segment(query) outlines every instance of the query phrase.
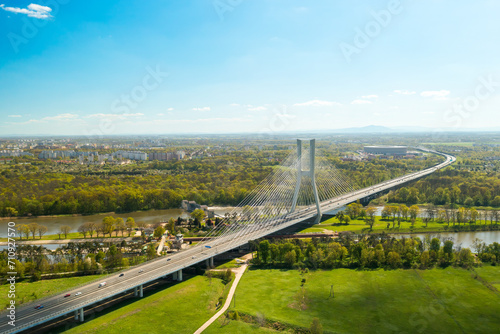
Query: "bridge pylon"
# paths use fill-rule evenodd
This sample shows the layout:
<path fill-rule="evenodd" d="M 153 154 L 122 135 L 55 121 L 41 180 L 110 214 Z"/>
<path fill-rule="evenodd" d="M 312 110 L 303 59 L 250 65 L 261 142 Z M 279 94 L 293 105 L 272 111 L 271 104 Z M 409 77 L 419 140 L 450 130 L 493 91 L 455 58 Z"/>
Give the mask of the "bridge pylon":
<path fill-rule="evenodd" d="M 302 144 L 304 140 L 297 139 L 297 154 L 298 158 L 297 169 L 297 179 L 293 198 L 292 205 L 290 212 L 294 212 L 296 208 L 298 197 L 302 182 L 302 177 L 305 176 L 311 177 L 310 178 L 312 186 L 315 204 L 316 204 L 317 214 L 315 221 L 315 225 L 320 222 L 322 215 L 320 204 L 319 195 L 318 195 L 315 177 L 315 139 L 309 139 L 309 152 L 310 156 L 309 161 L 309 166 L 304 166 L 309 169 L 304 170 L 302 164 Z"/>

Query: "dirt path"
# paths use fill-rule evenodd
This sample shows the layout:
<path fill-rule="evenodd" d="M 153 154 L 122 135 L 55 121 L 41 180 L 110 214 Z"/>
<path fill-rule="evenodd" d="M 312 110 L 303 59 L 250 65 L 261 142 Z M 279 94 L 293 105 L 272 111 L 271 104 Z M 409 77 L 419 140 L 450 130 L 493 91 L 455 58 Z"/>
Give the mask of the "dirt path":
<path fill-rule="evenodd" d="M 243 275 L 248 265 L 244 263 L 241 267 L 237 268 L 233 268 L 232 270 L 235 274 L 235 278 L 225 302 L 224 306 L 213 316 L 194 333 L 196 334 L 200 334 L 207 328 L 216 320 L 223 314 L 224 314 L 229 307 L 240 279 Z M 246 254 L 243 258 L 247 259 L 251 258 L 251 254 Z"/>

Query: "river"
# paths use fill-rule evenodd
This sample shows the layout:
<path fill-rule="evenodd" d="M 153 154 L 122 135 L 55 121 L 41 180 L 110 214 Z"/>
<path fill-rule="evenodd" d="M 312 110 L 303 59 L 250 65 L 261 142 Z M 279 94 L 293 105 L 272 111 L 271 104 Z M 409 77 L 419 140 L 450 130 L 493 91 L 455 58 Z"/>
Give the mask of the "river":
<path fill-rule="evenodd" d="M 58 234 L 60 226 L 67 225 L 71 227 L 71 232 L 77 232 L 78 227 L 85 222 L 101 222 L 104 217 L 111 214 L 95 214 L 96 215 L 80 216 L 42 217 L 30 218 L 10 219 L 17 224 L 23 224 L 36 223 L 44 225 L 48 228 L 47 235 L 52 234 Z M 449 232 L 425 234 L 412 234 L 411 236 L 423 239 L 426 235 L 439 235 L 441 239 L 452 238 L 456 246 L 460 245 L 468 248 L 472 247 L 473 240 L 477 238 L 488 244 L 495 242 L 500 242 L 500 231 L 483 231 L 479 232 Z M 132 217 L 136 222 L 143 221 L 146 223 L 153 223 L 179 217 L 185 218 L 189 218 L 189 213 L 181 209 L 170 209 L 166 210 L 153 210 L 120 214 L 112 214 L 115 217 L 122 217 L 125 221 L 128 217 Z M 234 207 L 210 207 L 217 215 L 224 216 L 224 213 L 233 211 Z M 0 237 L 7 238 L 7 229 L 9 220 L 0 220 Z M 61 245 L 46 245 L 47 248 L 53 247 L 54 249 Z M 397 237 L 408 236 L 408 234 L 396 235 Z M 328 212 L 333 215 L 338 209 L 333 212 Z"/>
<path fill-rule="evenodd" d="M 71 232 L 77 232 L 80 225 L 86 222 L 102 222 L 103 218 L 110 215 L 114 217 L 122 217 L 125 222 L 128 217 L 132 217 L 137 222 L 142 221 L 148 224 L 162 221 L 166 221 L 172 218 L 176 219 L 180 216 L 182 218 L 189 218 L 189 213 L 181 209 L 168 209 L 164 210 L 152 210 L 119 214 L 114 214 L 106 213 L 83 216 L 79 215 L 75 216 L 45 217 L 23 218 L 13 218 L 9 220 L 0 220 L 0 238 L 7 238 L 7 232 L 8 222 L 12 221 L 17 224 L 15 225 L 35 223 L 46 226 L 49 229 L 45 235 L 58 234 L 60 227 L 64 225 L 67 225 L 71 227 Z M 231 212 L 234 207 L 214 207 L 209 209 L 211 209 L 218 215 L 222 216 L 227 212 Z"/>
<path fill-rule="evenodd" d="M 463 248 L 468 248 L 472 249 L 473 242 L 476 238 L 481 240 L 488 245 L 494 242 L 500 243 L 500 231 L 481 231 L 479 232 L 452 232 L 432 233 L 418 234 L 420 233 L 410 234 L 393 234 L 391 235 L 397 238 L 407 237 L 418 237 L 422 240 L 427 236 L 432 238 L 437 237 L 442 241 L 450 239 L 454 242 L 454 247 L 456 248 L 459 246 Z"/>

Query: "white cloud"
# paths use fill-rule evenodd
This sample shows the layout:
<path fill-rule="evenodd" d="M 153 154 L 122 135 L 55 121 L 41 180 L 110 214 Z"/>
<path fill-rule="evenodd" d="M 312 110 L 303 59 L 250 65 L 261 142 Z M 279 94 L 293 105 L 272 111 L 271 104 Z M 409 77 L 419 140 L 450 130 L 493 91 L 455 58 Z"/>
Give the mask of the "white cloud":
<path fill-rule="evenodd" d="M 212 109 L 209 107 L 196 107 L 191 110 L 195 111 L 209 111 Z"/>
<path fill-rule="evenodd" d="M 169 124 L 171 125 L 176 124 L 188 124 L 201 123 L 205 123 L 210 122 L 208 123 L 227 122 L 248 122 L 248 118 L 207 118 L 203 119 L 188 119 L 172 120 L 158 119 L 151 122 L 142 122 L 142 124 L 148 124 L 155 125 L 159 123 L 159 122 Z"/>
<path fill-rule="evenodd" d="M 19 118 L 23 116 L 19 115 L 8 115 L 8 117 L 15 118 Z"/>
<path fill-rule="evenodd" d="M 371 95 L 367 95 L 360 97 L 363 99 L 378 99 L 378 95 L 373 94 Z"/>
<path fill-rule="evenodd" d="M 53 16 L 49 13 L 53 10 L 49 7 L 36 4 L 31 4 L 26 7 L 28 8 L 9 7 L 5 7 L 5 5 L 1 3 L 0 8 L 1 8 L 6 11 L 12 12 L 18 14 L 24 14 L 30 17 L 41 19 L 47 19 L 52 17 Z"/>
<path fill-rule="evenodd" d="M 432 98 L 436 100 L 445 100 L 447 99 L 449 94 L 450 94 L 450 91 L 446 90 L 440 90 L 438 91 L 424 91 L 419 94 L 423 97 L 430 98 Z"/>
<path fill-rule="evenodd" d="M 61 114 L 54 116 L 45 117 L 40 120 L 44 121 L 64 121 L 71 120 L 75 119 L 79 117 L 77 114 L 65 113 L 63 114 Z"/>
<path fill-rule="evenodd" d="M 263 106 L 257 106 L 259 107 L 254 107 L 248 108 L 248 111 L 263 111 L 267 110 L 267 108 Z"/>
<path fill-rule="evenodd" d="M 163 115 L 165 114 L 161 113 L 156 114 L 159 116 L 165 116 Z"/>
<path fill-rule="evenodd" d="M 351 104 L 372 104 L 373 102 L 369 100 L 358 99 L 351 101 Z"/>
<path fill-rule="evenodd" d="M 307 106 L 319 107 L 328 106 L 340 105 L 340 103 L 330 101 L 318 100 L 312 100 L 310 101 L 309 101 L 301 103 L 297 103 L 293 105 L 298 107 Z"/>
<path fill-rule="evenodd" d="M 403 95 L 412 95 L 417 93 L 415 91 L 403 90 L 394 90 L 394 94 L 395 93 Z"/>
<path fill-rule="evenodd" d="M 144 114 L 142 113 L 137 113 L 131 114 L 133 113 L 115 114 L 109 114 L 100 113 L 96 114 L 92 114 L 85 117 L 90 118 L 119 118 L 136 117 L 144 116 Z"/>
<path fill-rule="evenodd" d="M 238 107 L 241 105 L 237 103 L 233 103 L 229 105 L 232 107 Z"/>
<path fill-rule="evenodd" d="M 167 111 L 173 111 L 175 109 L 173 108 L 168 108 Z"/>

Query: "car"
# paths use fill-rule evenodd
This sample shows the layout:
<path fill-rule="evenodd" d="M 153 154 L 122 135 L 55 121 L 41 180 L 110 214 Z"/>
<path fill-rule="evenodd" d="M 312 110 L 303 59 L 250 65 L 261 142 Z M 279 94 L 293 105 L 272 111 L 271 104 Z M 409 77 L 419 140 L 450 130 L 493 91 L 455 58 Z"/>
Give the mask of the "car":
<path fill-rule="evenodd" d="M 172 258 L 168 258 L 167 261 L 170 261 L 171 259 Z"/>
<path fill-rule="evenodd" d="M 118 276 L 120 277 L 124 276 L 124 273 L 122 273 Z"/>
<path fill-rule="evenodd" d="M 77 292 L 76 294 L 75 292 L 75 296 L 81 295 L 81 292 Z"/>
<path fill-rule="evenodd" d="M 192 255 L 192 259 L 195 259 L 197 257 L 193 256 Z"/>
<path fill-rule="evenodd" d="M 66 297 L 64 298 L 71 296 L 71 294 L 69 293 L 63 296 Z"/>
<path fill-rule="evenodd" d="M 44 305 L 41 305 L 37 308 L 40 309 L 44 308 Z"/>
<path fill-rule="evenodd" d="M 40 304 L 36 306 L 35 305 L 34 309 L 38 309 L 42 307 L 42 305 Z"/>
<path fill-rule="evenodd" d="M 139 273 L 142 273 L 143 271 L 143 269 L 139 270 Z"/>
<path fill-rule="evenodd" d="M 100 283 L 98 287 L 100 287 L 98 288 L 102 287 L 106 285 L 106 282 L 101 282 L 103 283 Z"/>

